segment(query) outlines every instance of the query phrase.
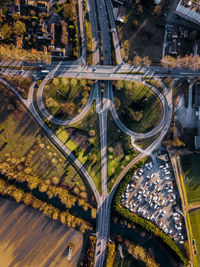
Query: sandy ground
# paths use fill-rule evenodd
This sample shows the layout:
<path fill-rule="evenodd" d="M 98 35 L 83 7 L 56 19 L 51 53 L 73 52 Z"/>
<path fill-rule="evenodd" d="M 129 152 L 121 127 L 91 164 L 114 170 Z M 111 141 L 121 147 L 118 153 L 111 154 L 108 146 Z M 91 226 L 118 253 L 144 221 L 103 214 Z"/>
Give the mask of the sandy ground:
<path fill-rule="evenodd" d="M 80 256 L 83 242 L 83 237 L 81 233 L 60 223 L 53 220 L 39 212 L 33 209 L 6 199 L 0 197 L 0 267 L 53 267 L 57 266 L 62 267 L 76 267 Z M 68 263 L 68 247 L 69 241 L 75 245 L 72 256 L 72 260 Z"/>

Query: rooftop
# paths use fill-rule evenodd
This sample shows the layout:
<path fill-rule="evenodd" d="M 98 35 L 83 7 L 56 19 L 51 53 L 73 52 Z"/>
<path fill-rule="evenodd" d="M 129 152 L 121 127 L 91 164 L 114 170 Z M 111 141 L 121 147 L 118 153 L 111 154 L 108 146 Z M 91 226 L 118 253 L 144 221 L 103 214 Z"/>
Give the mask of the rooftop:
<path fill-rule="evenodd" d="M 193 23 L 200 24 L 200 1 L 198 0 L 180 0 L 176 9 L 176 13 L 182 17 L 193 22 Z"/>

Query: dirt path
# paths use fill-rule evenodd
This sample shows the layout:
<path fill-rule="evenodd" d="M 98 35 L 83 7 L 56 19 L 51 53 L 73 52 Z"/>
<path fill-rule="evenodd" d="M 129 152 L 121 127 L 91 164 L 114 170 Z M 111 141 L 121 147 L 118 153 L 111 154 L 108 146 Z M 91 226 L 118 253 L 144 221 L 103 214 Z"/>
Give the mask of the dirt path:
<path fill-rule="evenodd" d="M 33 209 L 6 199 L 0 197 L 0 267 L 30 267 L 34 266 L 41 267 L 76 267 L 80 256 L 83 242 L 83 237 L 81 233 L 60 223 L 53 220 L 39 212 Z M 68 262 L 68 246 L 69 242 L 74 244 L 74 248 L 71 262 Z"/>

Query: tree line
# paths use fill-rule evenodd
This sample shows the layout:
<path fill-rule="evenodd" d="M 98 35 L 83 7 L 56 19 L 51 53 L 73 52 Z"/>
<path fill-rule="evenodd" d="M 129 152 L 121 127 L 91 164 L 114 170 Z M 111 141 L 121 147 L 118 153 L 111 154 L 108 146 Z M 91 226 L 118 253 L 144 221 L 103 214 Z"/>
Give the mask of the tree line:
<path fill-rule="evenodd" d="M 8 196 L 14 199 L 15 199 L 15 201 L 19 203 L 21 202 L 25 204 L 26 206 L 30 206 L 38 210 L 43 212 L 46 215 L 50 217 L 55 220 L 59 220 L 61 223 L 65 224 L 70 227 L 78 229 L 80 232 L 84 233 L 88 230 L 92 230 L 92 226 L 88 223 L 83 220 L 72 215 L 67 211 L 61 211 L 50 204 L 47 203 L 35 197 L 30 193 L 27 193 L 21 189 L 20 189 L 13 185 L 11 185 L 7 182 L 3 180 L 1 176 L 0 177 L 0 194 L 4 196 Z"/>
<path fill-rule="evenodd" d="M 94 257 L 96 244 L 97 240 L 96 236 L 92 235 L 88 235 L 90 236 L 87 236 L 87 242 L 85 242 L 86 244 L 86 248 L 84 254 L 84 256 L 80 263 L 80 266 L 89 267 L 93 267 L 94 265 Z"/>
<path fill-rule="evenodd" d="M 163 67 L 167 68 L 172 67 L 170 68 L 175 68 L 179 67 L 182 68 L 186 68 L 194 70 L 194 71 L 199 69 L 200 67 L 200 57 L 199 55 L 195 55 L 189 54 L 191 55 L 187 55 L 183 57 L 181 57 L 179 56 L 175 58 L 171 56 L 167 55 L 161 60 L 161 63 Z"/>
<path fill-rule="evenodd" d="M 0 161 L 0 172 L 7 177 L 8 180 L 13 180 L 22 184 L 22 183 L 26 183 L 26 184 L 31 191 L 35 189 L 39 190 L 39 192 L 44 193 L 48 196 L 48 199 L 56 198 L 57 197 L 66 208 L 69 209 L 73 207 L 77 202 L 80 207 L 81 205 L 86 212 L 89 208 L 91 211 L 91 216 L 92 218 L 96 218 L 96 210 L 93 206 L 86 202 L 85 198 L 78 197 L 74 194 L 70 193 L 68 189 L 52 185 L 43 180 L 38 178 L 38 177 L 30 175 L 30 172 L 28 167 L 23 170 L 21 168 L 23 164 L 20 160 L 9 158 L 8 157 L 6 162 L 4 162 Z"/>
<path fill-rule="evenodd" d="M 107 250 L 106 265 L 104 266 L 109 267 L 115 266 L 114 265 L 114 263 L 116 255 L 116 247 L 115 243 L 108 242 L 107 245 Z"/>
<path fill-rule="evenodd" d="M 34 54 L 29 51 L 30 50 L 20 49 L 16 48 L 14 45 L 0 45 L 0 60 L 3 61 L 13 60 L 18 61 L 34 62 L 43 62 L 48 64 L 51 63 L 51 57 L 50 53 L 42 54 Z"/>

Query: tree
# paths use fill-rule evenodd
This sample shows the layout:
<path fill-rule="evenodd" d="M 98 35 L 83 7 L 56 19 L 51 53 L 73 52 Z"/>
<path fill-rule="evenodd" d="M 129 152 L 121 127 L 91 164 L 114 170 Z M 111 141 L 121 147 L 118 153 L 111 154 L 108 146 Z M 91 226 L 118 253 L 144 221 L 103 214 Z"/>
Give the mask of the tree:
<path fill-rule="evenodd" d="M 61 42 L 64 46 L 68 45 L 68 36 L 67 25 L 68 27 L 67 23 L 63 22 L 61 23 L 62 25 L 62 31 L 61 38 Z"/>
<path fill-rule="evenodd" d="M 13 26 L 13 29 L 15 33 L 19 36 L 22 36 L 26 31 L 26 27 L 24 23 L 18 20 L 18 21 L 15 22 Z"/>
<path fill-rule="evenodd" d="M 46 104 L 47 108 L 52 109 L 50 108 L 54 109 L 58 107 L 58 105 L 59 105 L 57 101 L 50 97 L 51 98 L 46 99 Z"/>
<path fill-rule="evenodd" d="M 138 20 L 134 20 L 132 24 L 133 29 L 137 29 L 139 25 L 139 24 Z"/>
<path fill-rule="evenodd" d="M 116 84 L 117 91 L 118 90 L 119 90 L 123 88 L 124 86 L 124 81 L 122 80 L 118 80 Z"/>
<path fill-rule="evenodd" d="M 149 67 L 151 65 L 151 61 L 148 56 L 144 57 L 142 60 L 143 66 L 145 66 Z"/>
<path fill-rule="evenodd" d="M 63 16 L 68 20 L 72 20 L 71 21 L 75 20 L 76 16 L 75 4 L 71 2 L 72 3 L 68 3 L 64 4 L 63 12 Z"/>
<path fill-rule="evenodd" d="M 94 220 L 96 217 L 96 209 L 92 208 L 91 211 L 91 216 Z"/>
<path fill-rule="evenodd" d="M 141 121 L 141 120 L 143 116 L 142 112 L 138 111 L 134 111 L 130 110 L 130 113 L 133 119 L 138 122 Z"/>
<path fill-rule="evenodd" d="M 67 103 L 61 105 L 61 108 L 62 112 L 67 113 L 68 116 L 69 114 L 69 116 L 73 114 L 75 110 L 75 104 L 71 102 L 67 102 Z"/>
<path fill-rule="evenodd" d="M 3 37 L 3 39 L 9 39 L 11 37 L 12 31 L 12 27 L 8 24 L 7 23 L 5 24 L 1 27 L 1 34 Z"/>
<path fill-rule="evenodd" d="M 123 46 L 127 59 L 129 57 L 130 49 L 130 47 L 129 40 L 125 40 L 127 41 L 124 41 Z"/>
<path fill-rule="evenodd" d="M 142 64 L 142 58 L 137 55 L 133 58 L 133 65 L 137 66 L 141 66 Z"/>

